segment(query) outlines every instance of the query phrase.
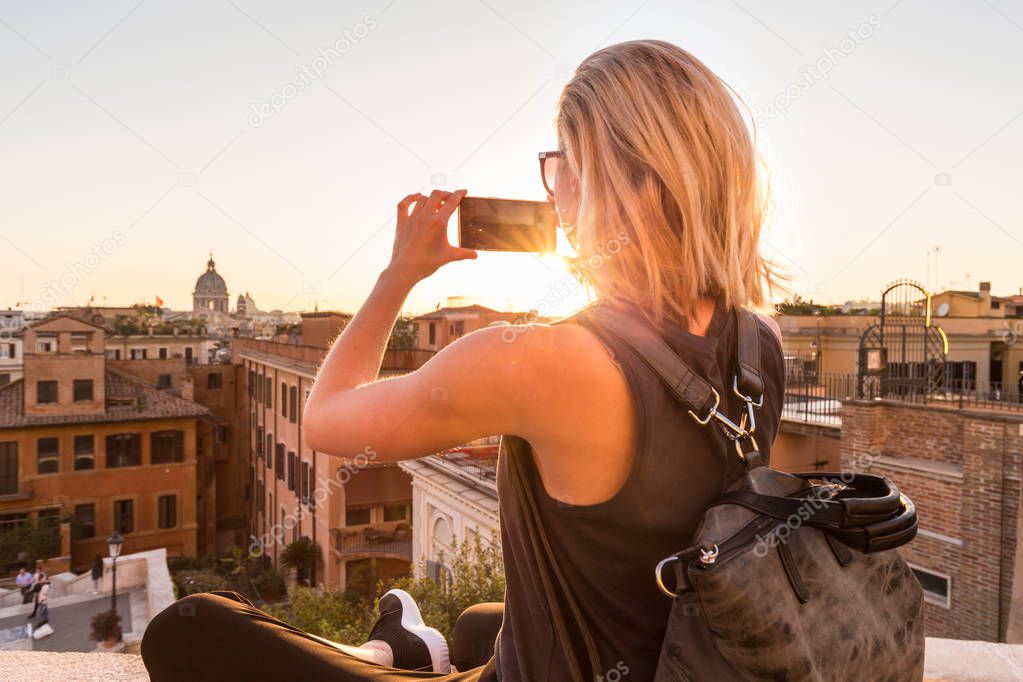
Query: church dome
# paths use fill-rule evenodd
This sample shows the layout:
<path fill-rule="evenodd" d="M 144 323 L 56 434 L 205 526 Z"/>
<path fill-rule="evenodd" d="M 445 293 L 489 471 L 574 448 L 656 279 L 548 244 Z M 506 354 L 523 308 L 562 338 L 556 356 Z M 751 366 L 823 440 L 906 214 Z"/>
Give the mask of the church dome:
<path fill-rule="evenodd" d="M 222 276 L 216 272 L 214 261 L 211 256 L 207 264 L 207 271 L 202 274 L 197 280 L 195 288 L 195 294 L 216 295 L 222 295 L 226 296 L 228 294 L 226 283 Z"/>

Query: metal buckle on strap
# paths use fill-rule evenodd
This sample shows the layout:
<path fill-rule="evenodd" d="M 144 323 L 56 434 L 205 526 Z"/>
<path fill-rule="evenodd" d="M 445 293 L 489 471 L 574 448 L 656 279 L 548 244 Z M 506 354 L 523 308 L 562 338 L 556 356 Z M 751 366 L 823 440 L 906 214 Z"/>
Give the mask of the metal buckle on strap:
<path fill-rule="evenodd" d="M 678 597 L 680 593 L 673 592 L 667 588 L 663 581 L 662 573 L 664 568 L 673 561 L 680 561 L 679 557 L 676 555 L 672 555 L 660 561 L 655 568 L 655 578 L 658 588 L 667 596 L 671 598 Z"/>
<path fill-rule="evenodd" d="M 746 403 L 751 404 L 755 407 L 759 408 L 763 407 L 764 397 L 762 392 L 757 401 L 753 401 L 751 396 L 747 396 L 740 392 L 738 388 L 738 377 L 736 374 L 733 378 L 733 391 L 739 398 L 743 399 Z"/>

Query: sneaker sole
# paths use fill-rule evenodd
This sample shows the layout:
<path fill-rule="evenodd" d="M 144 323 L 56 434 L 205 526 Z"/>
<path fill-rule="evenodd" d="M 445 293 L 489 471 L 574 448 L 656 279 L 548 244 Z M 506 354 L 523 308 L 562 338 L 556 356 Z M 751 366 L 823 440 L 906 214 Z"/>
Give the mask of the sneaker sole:
<path fill-rule="evenodd" d="M 427 647 L 430 654 L 433 672 L 448 673 L 451 667 L 447 642 L 443 635 L 436 629 L 425 625 L 417 605 L 413 598 L 405 590 L 393 589 L 385 593 L 397 597 L 402 605 L 402 612 L 401 623 L 403 628 L 419 637 Z"/>

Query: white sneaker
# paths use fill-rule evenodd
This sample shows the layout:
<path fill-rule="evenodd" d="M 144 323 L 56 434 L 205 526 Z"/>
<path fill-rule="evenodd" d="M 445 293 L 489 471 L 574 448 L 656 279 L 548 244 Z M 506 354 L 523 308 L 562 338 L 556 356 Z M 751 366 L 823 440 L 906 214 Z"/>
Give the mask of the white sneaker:
<path fill-rule="evenodd" d="M 451 669 L 447 642 L 440 632 L 424 623 L 415 600 L 405 590 L 393 589 L 383 595 L 379 602 L 380 614 L 368 639 L 382 641 L 390 647 L 393 657 L 393 667 L 405 670 L 449 673 Z"/>

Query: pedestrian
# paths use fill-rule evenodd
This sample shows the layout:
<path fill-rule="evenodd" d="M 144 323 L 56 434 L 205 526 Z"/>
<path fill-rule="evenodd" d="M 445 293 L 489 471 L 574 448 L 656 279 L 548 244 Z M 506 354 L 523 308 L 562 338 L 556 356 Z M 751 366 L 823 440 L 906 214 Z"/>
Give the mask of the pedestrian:
<path fill-rule="evenodd" d="M 22 595 L 22 604 L 27 604 L 32 598 L 32 587 L 35 581 L 33 574 L 28 572 L 24 567 L 21 567 L 15 580 L 16 586 L 19 588 Z"/>
<path fill-rule="evenodd" d="M 46 578 L 46 574 L 42 570 L 37 568 L 34 578 L 34 582 L 31 591 L 34 596 L 34 604 L 32 612 L 28 617 L 29 620 L 35 619 L 40 609 L 41 603 L 46 603 L 40 601 L 40 595 L 44 586 L 47 586 L 47 596 L 49 591 L 49 584 Z"/>
<path fill-rule="evenodd" d="M 48 596 L 50 591 L 51 585 L 44 573 L 40 572 L 42 577 L 39 585 L 39 589 L 36 596 L 36 617 L 34 621 L 31 625 L 30 631 L 34 639 L 40 639 L 48 636 L 53 633 L 53 629 L 48 620 Z"/>
<path fill-rule="evenodd" d="M 96 554 L 91 570 L 91 575 L 94 587 L 94 594 L 99 594 L 104 570 L 104 566 L 102 557 L 100 554 Z"/>

